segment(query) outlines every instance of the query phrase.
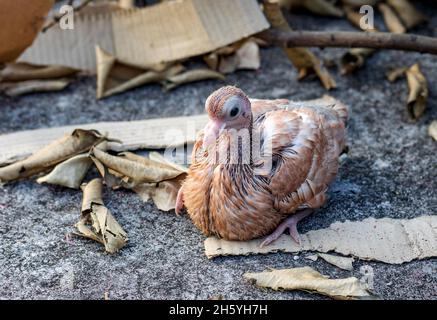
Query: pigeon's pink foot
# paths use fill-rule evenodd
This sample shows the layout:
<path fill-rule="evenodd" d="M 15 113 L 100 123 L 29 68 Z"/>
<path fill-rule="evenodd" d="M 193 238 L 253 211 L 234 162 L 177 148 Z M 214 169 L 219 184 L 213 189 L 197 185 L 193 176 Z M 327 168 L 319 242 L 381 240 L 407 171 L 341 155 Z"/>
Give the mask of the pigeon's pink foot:
<path fill-rule="evenodd" d="M 178 192 L 175 207 L 175 212 L 178 216 L 182 212 L 184 205 L 184 203 L 182 187 L 181 187 Z"/>
<path fill-rule="evenodd" d="M 283 221 L 272 234 L 271 234 L 262 242 L 261 247 L 267 246 L 279 238 L 283 234 L 286 229 L 289 229 L 290 236 L 300 245 L 300 238 L 299 234 L 297 230 L 297 223 L 309 215 L 315 210 L 312 209 L 304 209 L 299 211 Z"/>

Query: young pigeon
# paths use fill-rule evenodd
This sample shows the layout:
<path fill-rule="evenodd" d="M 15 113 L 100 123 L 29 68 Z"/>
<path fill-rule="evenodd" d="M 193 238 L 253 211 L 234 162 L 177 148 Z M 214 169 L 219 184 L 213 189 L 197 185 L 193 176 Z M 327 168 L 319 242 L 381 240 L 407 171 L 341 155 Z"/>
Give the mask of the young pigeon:
<path fill-rule="evenodd" d="M 237 87 L 227 86 L 219 89 L 211 94 L 206 101 L 205 107 L 210 119 L 203 131 L 199 134 L 192 153 L 192 162 L 186 179 L 183 183 L 176 200 L 176 213 L 180 213 L 184 206 L 195 225 L 206 235 L 212 235 L 229 240 L 247 240 L 269 235 L 261 245 L 266 245 L 274 241 L 287 229 L 294 240 L 300 242 L 297 226 L 298 222 L 324 204 L 328 186 L 336 176 L 339 165 L 338 159 L 345 146 L 345 126 L 348 115 L 347 106 L 330 97 L 303 103 L 291 102 L 285 99 L 273 100 L 251 100 Z"/>

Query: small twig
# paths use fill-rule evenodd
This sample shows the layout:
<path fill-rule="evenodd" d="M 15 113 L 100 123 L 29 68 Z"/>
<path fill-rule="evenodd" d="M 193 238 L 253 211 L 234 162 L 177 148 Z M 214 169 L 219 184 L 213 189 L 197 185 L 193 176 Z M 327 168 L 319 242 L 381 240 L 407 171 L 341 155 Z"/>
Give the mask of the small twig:
<path fill-rule="evenodd" d="M 66 11 L 66 13 L 59 15 L 59 14 L 54 16 L 52 20 L 47 25 L 43 27 L 42 32 L 45 32 L 52 27 L 58 23 L 67 13 Z M 85 0 L 82 2 L 77 6 L 73 8 L 73 12 L 75 13 L 78 12 L 86 6 L 91 2 L 94 0 Z M 74 2 L 70 0 L 67 5 L 70 5 Z"/>
<path fill-rule="evenodd" d="M 270 42 L 282 46 L 293 47 L 358 47 L 380 49 L 386 49 L 412 51 L 423 53 L 428 53 L 437 55 L 437 38 L 430 37 L 411 34 L 399 34 L 380 32 L 351 32 L 339 31 L 335 32 L 313 31 L 293 31 L 287 32 L 274 29 L 270 29 L 259 34 L 259 37 Z"/>

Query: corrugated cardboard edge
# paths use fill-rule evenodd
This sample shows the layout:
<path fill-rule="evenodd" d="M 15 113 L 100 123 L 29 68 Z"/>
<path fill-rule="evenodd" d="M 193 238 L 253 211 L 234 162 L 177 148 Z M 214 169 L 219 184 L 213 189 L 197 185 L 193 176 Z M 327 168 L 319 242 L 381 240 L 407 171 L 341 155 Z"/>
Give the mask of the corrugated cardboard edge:
<path fill-rule="evenodd" d="M 209 259 L 219 256 L 234 255 L 265 254 L 275 252 L 287 252 L 292 253 L 306 251 L 328 252 L 333 251 L 345 255 L 351 255 L 363 260 L 374 260 L 394 264 L 399 264 L 417 259 L 422 259 L 437 256 L 437 214 L 409 219 L 398 219 L 384 218 L 380 219 L 370 218 L 355 222 L 349 221 L 333 223 L 329 228 L 311 231 L 301 236 L 301 246 L 295 243 L 289 235 L 283 235 L 271 245 L 264 247 L 259 247 L 264 239 L 257 239 L 243 242 L 233 241 L 228 241 L 212 237 L 205 239 L 205 253 Z"/>

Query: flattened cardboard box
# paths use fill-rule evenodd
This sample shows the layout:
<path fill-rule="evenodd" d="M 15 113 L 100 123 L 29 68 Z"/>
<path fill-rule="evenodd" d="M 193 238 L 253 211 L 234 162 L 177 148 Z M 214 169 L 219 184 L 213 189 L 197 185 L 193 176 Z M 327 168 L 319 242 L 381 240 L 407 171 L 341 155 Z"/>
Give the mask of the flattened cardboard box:
<path fill-rule="evenodd" d="M 269 27 L 268 23 L 263 14 L 256 0 L 177 0 L 166 2 L 141 9 L 108 11 L 100 13 L 85 11 L 74 16 L 74 30 L 62 30 L 57 24 L 46 32 L 40 34 L 32 46 L 20 57 L 20 61 L 45 65 L 56 64 L 96 72 L 95 44 L 123 61 L 147 68 L 163 62 L 175 61 L 209 52 L 259 32 Z"/>

